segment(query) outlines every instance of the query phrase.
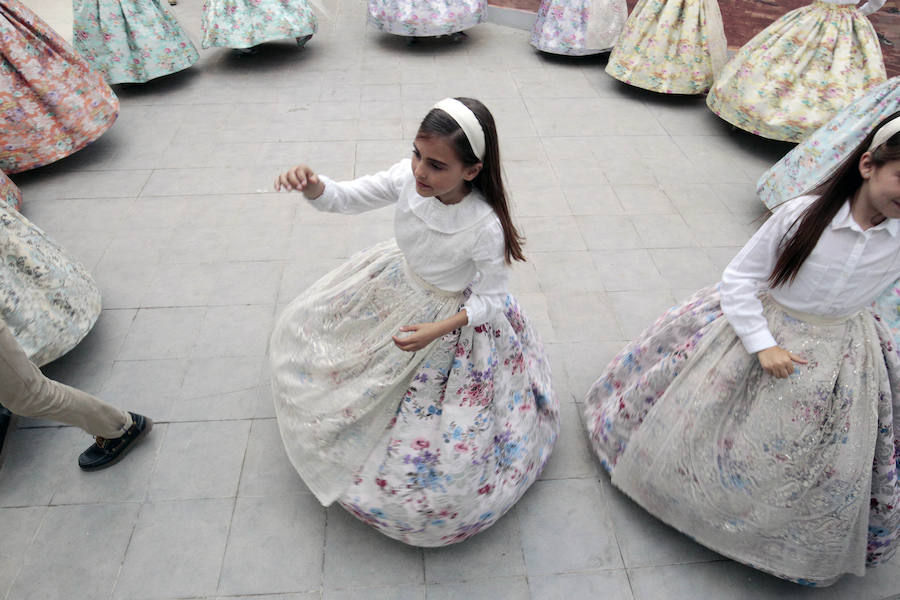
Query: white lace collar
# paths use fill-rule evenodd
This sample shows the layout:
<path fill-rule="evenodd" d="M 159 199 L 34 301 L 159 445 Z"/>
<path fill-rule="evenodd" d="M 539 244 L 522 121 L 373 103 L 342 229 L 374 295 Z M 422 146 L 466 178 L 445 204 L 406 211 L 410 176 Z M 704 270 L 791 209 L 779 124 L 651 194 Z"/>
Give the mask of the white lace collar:
<path fill-rule="evenodd" d="M 409 183 L 408 203 L 411 211 L 430 228 L 439 232 L 450 234 L 457 233 L 473 226 L 494 212 L 481 193 L 474 189 L 459 202 L 448 206 L 434 197 L 423 197 L 416 193 L 414 181 Z"/>

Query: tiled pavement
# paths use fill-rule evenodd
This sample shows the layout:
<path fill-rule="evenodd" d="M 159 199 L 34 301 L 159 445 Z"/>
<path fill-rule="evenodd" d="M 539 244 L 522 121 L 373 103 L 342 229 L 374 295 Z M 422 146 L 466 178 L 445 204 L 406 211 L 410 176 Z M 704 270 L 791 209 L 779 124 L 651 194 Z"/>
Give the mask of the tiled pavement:
<path fill-rule="evenodd" d="M 0 598 L 19 600 L 252 598 L 259 600 L 477 598 L 727 599 L 884 599 L 900 592 L 900 560 L 823 590 L 800 588 L 723 559 L 656 521 L 613 490 L 590 452 L 580 424 L 578 402 L 610 356 L 675 300 L 716 279 L 724 264 L 757 226 L 762 207 L 754 195 L 755 178 L 789 148 L 732 131 L 706 110 L 702 100 L 655 96 L 626 88 L 604 75 L 604 58 L 566 60 L 538 55 L 527 44 L 527 33 L 490 24 L 478 26 L 463 45 L 428 39 L 416 46 L 367 30 L 361 2 L 346 0 L 302 52 L 289 42 L 267 44 L 254 58 L 211 49 L 187 72 L 147 84 L 119 88 L 122 112 L 114 127 L 91 147 L 51 167 L 13 177 L 24 193 L 24 213 L 52 234 L 92 270 L 104 292 L 105 309 L 94 331 L 71 354 L 46 369 L 49 375 L 156 418 L 158 426 L 126 461 L 107 471 L 84 475 L 74 461 L 89 440 L 81 431 L 23 419 L 11 434 L 0 478 Z M 267 388 L 266 339 L 279 308 L 308 284 L 354 251 L 391 235 L 389 210 L 352 217 L 317 214 L 297 196 L 271 193 L 271 181 L 280 170 L 302 160 L 337 178 L 370 172 L 406 155 L 418 120 L 434 100 L 450 94 L 480 96 L 497 116 L 518 221 L 528 236 L 529 263 L 515 267 L 514 289 L 549 346 L 562 410 L 562 436 L 547 470 L 522 501 L 494 527 L 456 547 L 424 550 L 405 546 L 368 529 L 338 507 L 318 507 L 284 457 Z M 199 41 L 199 0 L 183 0 L 174 11 Z"/>

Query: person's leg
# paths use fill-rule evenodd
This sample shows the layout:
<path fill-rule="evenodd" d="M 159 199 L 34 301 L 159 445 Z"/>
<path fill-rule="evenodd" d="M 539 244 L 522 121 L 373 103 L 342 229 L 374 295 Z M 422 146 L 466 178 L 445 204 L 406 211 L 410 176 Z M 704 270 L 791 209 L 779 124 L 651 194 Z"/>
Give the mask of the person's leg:
<path fill-rule="evenodd" d="M 129 413 L 104 402 L 85 392 L 46 378 L 30 360 L 16 341 L 6 324 L 0 321 L 0 403 L 13 413 L 21 416 L 47 418 L 69 425 L 77 426 L 92 435 L 107 438 L 116 438 L 123 435 L 132 425 L 132 418 Z"/>
<path fill-rule="evenodd" d="M 0 319 L 0 403 L 13 413 L 23 416 L 48 418 L 62 423 L 79 427 L 96 438 L 95 442 L 79 456 L 79 467 L 85 470 L 95 470 L 104 468 L 116 463 L 128 452 L 132 445 L 152 429 L 152 421 L 144 416 L 127 412 L 108 404 L 89 394 L 46 378 L 28 358 L 4 322 Z"/>

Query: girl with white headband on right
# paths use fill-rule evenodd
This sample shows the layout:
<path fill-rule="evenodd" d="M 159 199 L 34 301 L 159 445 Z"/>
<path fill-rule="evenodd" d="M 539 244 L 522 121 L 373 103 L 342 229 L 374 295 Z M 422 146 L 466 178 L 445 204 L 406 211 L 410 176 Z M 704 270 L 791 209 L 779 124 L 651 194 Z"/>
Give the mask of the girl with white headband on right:
<path fill-rule="evenodd" d="M 354 214 L 394 204 L 394 238 L 359 253 L 312 285 L 285 308 L 269 342 L 273 392 L 280 432 L 289 458 L 313 494 L 325 507 L 336 501 L 361 520 L 393 538 L 418 546 L 441 546 L 459 542 L 490 526 L 514 504 L 541 473 L 558 434 L 558 403 L 551 386 L 550 363 L 539 338 L 508 289 L 510 262 L 524 259 L 521 236 L 513 225 L 501 176 L 498 141 L 493 116 L 481 102 L 467 98 L 446 99 L 434 105 L 422 121 L 412 145 L 412 155 L 383 172 L 338 183 L 301 164 L 276 178 L 275 189 L 301 191 L 317 210 Z"/>
<path fill-rule="evenodd" d="M 870 309 L 871 302 L 900 276 L 900 112 L 881 122 L 813 193 L 788 201 L 768 219 L 726 268 L 718 285 L 701 290 L 669 311 L 615 357 L 589 391 L 584 407 L 590 441 L 615 485 L 653 515 L 716 552 L 782 578 L 806 585 L 827 586 L 846 573 L 858 574 L 893 557 L 900 539 L 900 358 L 891 332 Z"/>

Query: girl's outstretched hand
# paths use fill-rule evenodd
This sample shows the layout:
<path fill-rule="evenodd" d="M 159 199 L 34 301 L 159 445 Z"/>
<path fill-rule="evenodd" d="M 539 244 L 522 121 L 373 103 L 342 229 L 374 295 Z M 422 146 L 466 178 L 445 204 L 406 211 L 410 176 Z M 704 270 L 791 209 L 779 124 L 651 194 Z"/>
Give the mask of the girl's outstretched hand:
<path fill-rule="evenodd" d="M 805 365 L 808 361 L 797 355 L 778 346 L 774 346 L 757 352 L 757 357 L 763 370 L 767 373 L 777 378 L 786 378 L 794 372 L 794 363 Z"/>
<path fill-rule="evenodd" d="M 314 199 L 320 196 L 324 191 L 324 185 L 312 169 L 306 165 L 299 165 L 276 177 L 273 188 L 277 191 L 300 191 L 309 199 Z"/>
<path fill-rule="evenodd" d="M 412 334 L 404 337 L 392 336 L 395 345 L 402 350 L 412 352 L 419 350 L 423 348 L 442 335 L 446 333 L 438 323 L 424 323 L 412 325 L 404 326 L 400 328 L 400 332 L 413 332 Z"/>

